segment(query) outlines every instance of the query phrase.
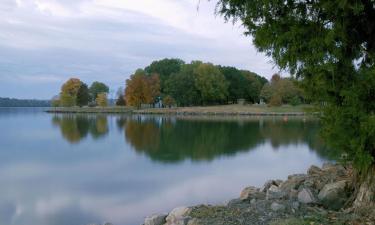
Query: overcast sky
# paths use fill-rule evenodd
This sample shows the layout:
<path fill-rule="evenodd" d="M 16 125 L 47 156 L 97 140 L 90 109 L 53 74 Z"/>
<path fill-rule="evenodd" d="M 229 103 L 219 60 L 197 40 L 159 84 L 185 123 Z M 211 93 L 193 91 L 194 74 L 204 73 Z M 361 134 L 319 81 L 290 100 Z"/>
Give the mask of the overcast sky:
<path fill-rule="evenodd" d="M 221 17 L 215 16 L 215 1 L 198 0 L 14 0 L 0 0 L 0 97 L 5 97 L 49 99 L 54 95 L 58 94 L 61 84 L 70 77 L 76 77 L 89 84 L 95 80 L 104 82 L 114 90 L 124 85 L 126 79 L 138 68 L 142 68 L 156 60 L 164 58 L 180 58 L 187 62 L 198 60 L 250 70 L 268 78 L 278 70 L 271 61 L 271 59 L 256 51 L 251 42 L 251 38 L 243 35 L 243 29 L 238 25 L 233 25 L 224 21 Z"/>

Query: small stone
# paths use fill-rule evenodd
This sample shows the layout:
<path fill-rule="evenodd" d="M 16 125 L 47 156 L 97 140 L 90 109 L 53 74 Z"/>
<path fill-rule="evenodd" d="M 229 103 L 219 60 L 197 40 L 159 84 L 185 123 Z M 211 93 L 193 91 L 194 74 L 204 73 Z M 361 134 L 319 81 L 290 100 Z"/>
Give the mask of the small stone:
<path fill-rule="evenodd" d="M 149 217 L 146 217 L 144 224 L 145 225 L 163 225 L 166 221 L 166 219 L 167 215 L 163 214 L 156 214 L 158 215 L 153 215 Z"/>
<path fill-rule="evenodd" d="M 311 203 L 315 203 L 316 202 L 315 198 L 310 189 L 306 188 L 303 188 L 298 194 L 298 200 L 299 202 L 307 204 Z"/>
<path fill-rule="evenodd" d="M 250 202 L 251 204 L 255 204 L 256 203 L 256 199 L 252 199 Z"/>
<path fill-rule="evenodd" d="M 294 201 L 296 202 L 293 202 L 291 206 L 292 208 L 293 209 L 298 210 L 300 206 L 300 203 L 298 201 Z"/>
<path fill-rule="evenodd" d="M 285 210 L 285 206 L 276 202 L 273 202 L 271 205 L 271 209 L 274 211 L 280 211 Z"/>

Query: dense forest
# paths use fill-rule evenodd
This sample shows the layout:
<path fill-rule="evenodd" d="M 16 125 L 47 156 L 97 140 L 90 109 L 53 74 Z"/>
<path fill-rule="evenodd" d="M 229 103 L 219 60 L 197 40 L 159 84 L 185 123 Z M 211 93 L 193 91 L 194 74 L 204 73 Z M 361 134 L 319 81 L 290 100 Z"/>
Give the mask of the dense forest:
<path fill-rule="evenodd" d="M 1 98 L 0 96 L 0 107 L 49 107 L 51 103 L 49 100 L 43 100 L 25 99 L 6 98 Z"/>

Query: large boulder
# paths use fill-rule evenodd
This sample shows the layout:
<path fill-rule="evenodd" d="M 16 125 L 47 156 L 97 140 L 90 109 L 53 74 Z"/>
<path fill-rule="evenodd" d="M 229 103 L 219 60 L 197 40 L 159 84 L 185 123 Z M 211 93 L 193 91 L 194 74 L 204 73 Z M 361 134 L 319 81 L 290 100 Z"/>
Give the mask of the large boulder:
<path fill-rule="evenodd" d="M 294 174 L 296 175 L 292 175 L 288 176 L 288 179 L 280 184 L 279 189 L 283 192 L 289 195 L 290 198 L 293 198 L 297 196 L 294 194 L 299 188 L 302 183 L 306 180 L 307 176 L 304 174 Z"/>
<path fill-rule="evenodd" d="M 344 205 L 347 200 L 348 195 L 346 191 L 347 187 L 347 181 L 345 180 L 335 182 L 331 183 L 325 185 L 319 193 L 318 198 L 323 205 L 328 208 L 333 209 L 339 209 Z"/>
<path fill-rule="evenodd" d="M 286 196 L 286 192 L 285 194 L 281 189 L 280 191 L 280 188 L 275 185 L 271 185 L 269 189 L 267 190 L 266 197 L 267 200 L 276 199 L 280 199 Z"/>
<path fill-rule="evenodd" d="M 187 215 L 191 212 L 191 209 L 187 207 L 179 207 L 174 209 L 168 214 L 168 215 L 166 218 L 166 224 L 164 225 L 187 225 L 191 217 Z"/>
<path fill-rule="evenodd" d="M 298 201 L 305 204 L 315 203 L 316 201 L 316 199 L 312 192 L 309 188 L 302 188 L 302 189 L 298 194 Z"/>
<path fill-rule="evenodd" d="M 156 214 L 158 215 L 154 215 L 147 217 L 146 218 L 144 224 L 145 225 L 161 225 L 165 224 L 167 215 L 163 214 Z"/>

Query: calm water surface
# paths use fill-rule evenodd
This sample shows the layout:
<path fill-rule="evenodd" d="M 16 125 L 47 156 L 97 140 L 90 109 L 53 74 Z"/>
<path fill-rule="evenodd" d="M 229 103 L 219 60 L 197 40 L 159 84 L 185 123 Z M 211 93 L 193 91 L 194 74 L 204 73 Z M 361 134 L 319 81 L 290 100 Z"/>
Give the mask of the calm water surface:
<path fill-rule="evenodd" d="M 144 116 L 46 114 L 40 109 L 21 109 L 0 108 L 0 225 L 85 225 L 91 223 L 111 222 L 115 225 L 139 225 L 145 216 L 155 213 L 167 212 L 174 207 L 202 203 L 222 203 L 226 200 L 237 197 L 242 188 L 249 185 L 260 186 L 268 179 L 275 178 L 285 179 L 288 174 L 305 172 L 311 164 L 321 165 L 325 161 L 330 160 L 329 156 L 318 136 L 319 123 L 315 120 L 306 118 L 267 118 L 257 117 L 228 119 L 217 117 L 166 117 Z"/>

